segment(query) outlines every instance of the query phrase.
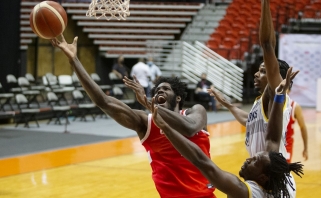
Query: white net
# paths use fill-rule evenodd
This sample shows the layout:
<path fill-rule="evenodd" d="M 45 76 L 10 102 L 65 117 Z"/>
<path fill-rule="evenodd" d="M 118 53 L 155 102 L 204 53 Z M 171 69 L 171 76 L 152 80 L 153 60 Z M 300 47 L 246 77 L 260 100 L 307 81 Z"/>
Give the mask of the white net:
<path fill-rule="evenodd" d="M 108 20 L 112 19 L 113 18 L 120 20 L 126 20 L 126 17 L 130 15 L 129 8 L 129 4 L 130 0 L 92 0 L 92 1 L 86 14 L 86 16 L 90 17 L 94 17 L 98 19 L 104 17 Z"/>

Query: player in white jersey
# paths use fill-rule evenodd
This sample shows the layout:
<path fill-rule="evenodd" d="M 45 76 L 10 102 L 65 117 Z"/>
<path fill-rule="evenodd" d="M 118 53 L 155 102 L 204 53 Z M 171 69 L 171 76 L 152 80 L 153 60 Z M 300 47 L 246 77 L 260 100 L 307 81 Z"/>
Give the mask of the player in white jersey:
<path fill-rule="evenodd" d="M 270 0 L 261 0 L 261 6 L 260 37 L 260 43 L 263 50 L 263 54 L 264 62 L 260 65 L 259 70 L 254 76 L 254 88 L 262 94 L 255 102 L 249 114 L 248 113 L 231 104 L 222 97 L 219 93 L 215 92 L 213 94 L 218 101 L 224 106 L 230 110 L 235 117 L 242 125 L 246 126 L 246 139 L 245 143 L 251 157 L 255 153 L 264 150 L 264 144 L 266 136 L 266 123 L 269 122 L 271 109 L 276 88 L 285 76 L 289 66 L 285 61 L 278 60 L 275 55 L 275 51 L 276 39 L 270 9 Z M 287 102 L 284 107 L 283 124 L 283 136 L 285 136 L 286 127 L 289 121 L 289 114 L 291 110 L 287 95 Z M 280 148 L 280 152 L 285 153 L 284 141 Z M 291 197 L 295 198 L 295 191 L 291 191 Z"/>

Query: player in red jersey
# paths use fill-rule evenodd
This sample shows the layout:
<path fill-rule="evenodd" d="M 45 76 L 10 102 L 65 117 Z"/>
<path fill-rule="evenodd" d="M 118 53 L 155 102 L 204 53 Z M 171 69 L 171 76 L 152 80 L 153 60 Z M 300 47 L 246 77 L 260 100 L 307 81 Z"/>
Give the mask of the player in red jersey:
<path fill-rule="evenodd" d="M 68 44 L 62 35 L 62 42 L 56 38 L 52 40 L 52 44 L 61 49 L 68 58 L 72 68 L 76 73 L 82 85 L 94 103 L 121 125 L 132 130 L 136 131 L 149 156 L 150 162 L 153 170 L 152 175 L 156 187 L 161 197 L 168 198 L 211 198 L 215 197 L 213 193 L 214 189 L 213 187 L 197 168 L 180 155 L 167 139 L 160 129 L 156 127 L 151 118 L 145 111 L 133 109 L 117 99 L 106 95 L 96 83 L 90 77 L 77 57 L 77 37 L 75 37 L 72 44 Z M 161 78 L 155 86 L 153 90 L 155 99 L 157 97 L 157 103 L 163 107 L 159 112 L 167 123 L 176 130 L 200 146 L 205 154 L 209 157 L 209 140 L 205 131 L 207 124 L 207 116 L 206 111 L 202 105 L 195 105 L 191 108 L 185 111 L 181 111 L 185 100 L 185 83 L 180 82 L 178 78 Z"/>
<path fill-rule="evenodd" d="M 291 105 L 292 109 L 289 122 L 287 126 L 286 139 L 286 146 L 287 154 L 286 158 L 288 162 L 291 162 L 293 154 L 293 145 L 294 141 L 293 137 L 294 133 L 294 127 L 295 121 L 297 121 L 299 125 L 304 146 L 304 149 L 302 153 L 304 159 L 307 160 L 308 158 L 308 137 L 307 130 L 303 116 L 301 106 L 297 103 L 295 101 L 291 100 Z M 291 90 L 291 87 L 290 87 L 288 92 L 292 91 Z"/>
<path fill-rule="evenodd" d="M 155 125 L 151 113 L 148 116 L 148 127 L 146 135 L 141 141 L 147 152 L 153 172 L 152 176 L 156 187 L 159 193 L 165 197 L 214 197 L 213 193 L 214 188 L 195 166 L 194 166 L 179 153 L 168 140 L 162 131 Z M 161 77 L 155 82 L 155 86 L 151 91 L 151 95 L 157 98 L 157 104 L 164 107 L 160 112 L 168 123 L 188 139 L 198 145 L 204 153 L 209 157 L 210 144 L 208 136 L 210 134 L 206 131 L 207 121 L 207 116 L 204 107 L 200 105 L 195 105 L 190 109 L 182 110 L 185 98 L 186 84 L 181 82 L 178 78 L 165 78 Z M 144 90 L 135 76 L 133 81 L 125 77 L 124 80 L 125 84 L 135 92 L 137 100 L 148 109 L 151 110 L 151 102 L 146 99 Z M 195 131 L 194 125 L 198 125 L 203 127 Z"/>

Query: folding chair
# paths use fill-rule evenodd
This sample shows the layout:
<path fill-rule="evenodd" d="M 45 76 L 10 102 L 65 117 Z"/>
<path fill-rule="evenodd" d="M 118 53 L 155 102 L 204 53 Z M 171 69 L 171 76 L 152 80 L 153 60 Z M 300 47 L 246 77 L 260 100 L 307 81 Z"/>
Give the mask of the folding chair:
<path fill-rule="evenodd" d="M 46 89 L 46 86 L 42 85 L 39 84 L 41 83 L 38 83 L 32 74 L 28 73 L 27 72 L 25 76 L 28 81 L 29 81 L 30 85 L 30 89 L 35 90 L 37 90 L 42 91 Z"/>
<path fill-rule="evenodd" d="M 59 104 L 61 100 L 64 100 L 68 105 L 68 101 L 66 95 L 67 93 L 71 93 L 75 88 L 73 84 L 72 77 L 69 75 L 59 75 L 58 78 L 58 82 L 60 87 L 55 89 L 52 89 L 52 93 L 53 91 L 56 95 L 57 93 Z"/>
<path fill-rule="evenodd" d="M 112 82 L 114 86 L 115 84 L 115 86 L 123 88 L 126 87 L 124 83 L 119 83 L 120 80 L 123 80 L 119 78 L 115 73 L 111 72 L 109 74 L 109 78 Z"/>
<path fill-rule="evenodd" d="M 17 94 L 15 97 L 17 105 L 18 105 L 19 113 L 17 118 L 16 119 L 16 128 L 19 124 L 19 123 L 23 122 L 25 123 L 24 127 L 28 127 L 29 129 L 29 121 L 33 120 L 32 119 L 36 121 L 37 127 L 39 127 L 38 121 L 36 116 L 40 111 L 40 109 L 34 109 L 28 108 L 29 104 L 29 103 L 26 97 L 22 94 Z"/>
<path fill-rule="evenodd" d="M 136 103 L 135 102 L 135 100 L 133 99 L 121 99 L 123 98 L 123 94 L 124 94 L 121 88 L 116 86 L 114 86 L 112 90 L 113 91 L 113 95 L 114 97 L 128 105 Z"/>
<path fill-rule="evenodd" d="M 6 77 L 7 83 L 9 86 L 10 87 L 9 92 L 16 93 L 20 93 L 24 90 L 27 90 L 27 88 L 22 88 L 18 86 L 18 82 L 15 76 L 11 74 L 8 74 Z"/>
<path fill-rule="evenodd" d="M 131 91 L 131 89 L 125 89 L 127 88 L 125 84 L 124 83 L 120 83 L 118 82 L 122 81 L 119 77 L 118 79 L 118 75 L 117 77 L 116 74 L 112 72 L 109 73 L 109 78 L 112 82 L 114 87 L 119 87 L 121 88 L 124 95 L 126 95 L 127 99 L 129 97 L 127 92 L 128 90 Z"/>
<path fill-rule="evenodd" d="M 33 75 L 29 73 L 26 73 L 25 76 L 30 83 L 31 84 L 36 85 L 37 83 Z"/>
<path fill-rule="evenodd" d="M 51 119 L 55 118 L 55 124 L 57 124 L 61 125 L 61 121 L 60 119 L 61 117 L 65 117 L 66 121 L 66 124 L 68 124 L 70 123 L 68 119 L 68 112 L 70 111 L 71 107 L 69 106 L 61 106 L 59 105 L 59 101 L 57 95 L 53 92 L 48 92 L 47 95 L 48 104 L 51 108 L 53 112 L 53 117 L 50 118 L 47 124 L 48 124 L 53 120 Z"/>
<path fill-rule="evenodd" d="M 85 98 L 84 97 L 80 90 L 74 90 L 72 93 L 74 102 L 77 104 L 81 119 L 79 120 L 83 121 L 87 121 L 86 119 L 86 115 L 90 114 L 92 117 L 95 122 L 95 117 L 92 112 L 95 108 L 96 110 L 96 105 L 93 103 L 84 103 Z M 77 119 L 78 115 L 75 115 L 74 122 Z"/>
<path fill-rule="evenodd" d="M 27 90 L 22 91 L 22 95 L 23 94 L 28 98 L 29 104 L 29 106 L 32 102 L 36 102 L 36 103 L 38 106 L 39 109 L 40 105 L 37 99 L 37 96 L 41 96 L 43 101 L 44 101 L 44 99 L 39 90 L 30 90 L 31 88 L 30 84 L 26 77 L 19 77 L 18 80 L 18 84 L 22 90 L 23 89 L 26 88 Z"/>
<path fill-rule="evenodd" d="M 29 73 L 26 73 L 25 76 L 28 80 L 30 82 L 35 83 L 35 79 L 33 75 Z"/>
<path fill-rule="evenodd" d="M 57 76 L 56 76 L 51 73 L 46 73 L 45 76 L 42 77 L 43 83 L 44 85 L 48 86 L 50 90 L 61 88 L 60 87 L 58 83 L 58 79 Z"/>
<path fill-rule="evenodd" d="M 14 96 L 14 94 L 12 93 L 5 93 L 4 89 L 3 88 L 1 82 L 0 84 L 0 91 L 1 89 L 0 98 L 0 111 L 5 111 L 5 110 L 4 106 L 7 105 L 9 105 L 11 110 L 13 111 L 13 108 L 10 102 L 11 100 Z M 2 102 L 3 101 L 5 102 Z"/>

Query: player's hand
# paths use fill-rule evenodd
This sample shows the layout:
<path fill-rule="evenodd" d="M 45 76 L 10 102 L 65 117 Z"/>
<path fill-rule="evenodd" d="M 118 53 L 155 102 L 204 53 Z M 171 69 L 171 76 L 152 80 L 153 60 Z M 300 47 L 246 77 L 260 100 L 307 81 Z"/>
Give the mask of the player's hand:
<path fill-rule="evenodd" d="M 159 106 L 155 105 L 155 97 L 152 98 L 151 106 L 151 110 L 153 118 L 153 121 L 158 128 L 163 129 L 165 127 L 167 127 L 167 124 L 163 119 L 159 113 L 158 115 L 158 107 Z"/>
<path fill-rule="evenodd" d="M 294 67 L 290 67 L 287 72 L 286 77 L 279 85 L 276 89 L 275 92 L 275 94 L 282 95 L 286 94 L 288 89 L 289 89 L 291 82 L 299 72 L 299 71 L 292 72 L 293 68 Z"/>
<path fill-rule="evenodd" d="M 73 58 L 77 57 L 77 43 L 78 37 L 75 37 L 73 42 L 72 44 L 68 44 L 65 39 L 63 35 L 61 33 L 61 40 L 63 41 L 59 41 L 58 38 L 55 38 L 51 40 L 52 45 L 61 49 L 66 55 L 69 59 L 73 59 Z"/>
<path fill-rule="evenodd" d="M 308 151 L 305 149 L 302 154 L 305 161 L 308 160 Z"/>
<path fill-rule="evenodd" d="M 208 93 L 212 96 L 214 96 L 215 100 L 219 102 L 222 105 L 226 107 L 231 104 L 230 103 L 228 100 L 226 100 L 222 93 L 215 89 L 214 85 L 212 89 L 207 89 Z"/>
<path fill-rule="evenodd" d="M 147 98 L 143 87 L 139 82 L 135 75 L 133 77 L 134 80 L 132 80 L 125 76 L 123 79 L 123 81 L 127 87 L 131 89 L 135 92 L 137 100 L 137 101 L 150 111 L 151 111 L 151 103 Z"/>

